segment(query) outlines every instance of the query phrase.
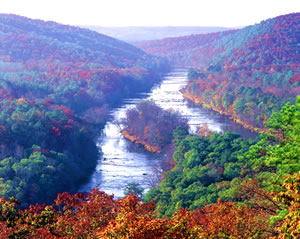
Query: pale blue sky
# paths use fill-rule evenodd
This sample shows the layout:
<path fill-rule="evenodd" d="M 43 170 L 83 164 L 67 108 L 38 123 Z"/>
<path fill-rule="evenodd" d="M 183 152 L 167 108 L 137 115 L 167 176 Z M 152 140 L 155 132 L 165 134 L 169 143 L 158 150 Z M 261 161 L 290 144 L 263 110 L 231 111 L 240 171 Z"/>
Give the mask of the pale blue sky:
<path fill-rule="evenodd" d="M 0 13 L 12 13 L 33 18 L 55 21 L 61 23 L 73 25 L 125 26 L 219 26 L 230 27 L 251 25 L 272 17 L 294 12 L 300 12 L 300 0 L 198 0 L 0 0 Z"/>

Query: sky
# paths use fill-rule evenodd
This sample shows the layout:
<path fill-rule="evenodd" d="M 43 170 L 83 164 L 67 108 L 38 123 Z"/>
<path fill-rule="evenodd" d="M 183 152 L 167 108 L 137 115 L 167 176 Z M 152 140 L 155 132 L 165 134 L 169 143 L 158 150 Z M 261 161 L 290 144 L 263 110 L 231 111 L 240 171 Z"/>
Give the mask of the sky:
<path fill-rule="evenodd" d="M 266 19 L 289 13 L 300 12 L 300 0 L 0 0 L 0 13 L 11 13 L 24 16 L 31 18 L 57 22 L 70 25 L 120 26 L 211 26 L 234 27 L 252 25 Z"/>

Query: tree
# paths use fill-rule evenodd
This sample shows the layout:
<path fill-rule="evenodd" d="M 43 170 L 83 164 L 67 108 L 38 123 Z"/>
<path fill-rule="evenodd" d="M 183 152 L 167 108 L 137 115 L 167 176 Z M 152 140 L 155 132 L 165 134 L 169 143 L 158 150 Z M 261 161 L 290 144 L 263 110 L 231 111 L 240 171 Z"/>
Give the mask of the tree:
<path fill-rule="evenodd" d="M 143 196 L 144 188 L 141 187 L 138 183 L 132 182 L 127 184 L 124 190 L 124 195 L 126 196 L 131 194 L 137 197 L 141 200 L 142 200 L 144 195 Z"/>
<path fill-rule="evenodd" d="M 282 185 L 284 191 L 278 192 L 280 193 L 275 193 L 275 198 L 281 205 L 282 209 L 277 215 L 272 218 L 273 223 L 277 221 L 277 227 L 276 229 L 279 233 L 279 238 L 295 239 L 300 237 L 300 220 L 299 222 L 300 214 L 300 201 L 299 197 L 300 191 L 300 173 L 286 176 Z"/>
<path fill-rule="evenodd" d="M 185 127 L 179 126 L 177 126 L 173 131 L 173 138 L 174 138 L 173 142 L 174 146 L 178 146 L 181 141 L 182 140 L 188 135 L 188 131 Z"/>

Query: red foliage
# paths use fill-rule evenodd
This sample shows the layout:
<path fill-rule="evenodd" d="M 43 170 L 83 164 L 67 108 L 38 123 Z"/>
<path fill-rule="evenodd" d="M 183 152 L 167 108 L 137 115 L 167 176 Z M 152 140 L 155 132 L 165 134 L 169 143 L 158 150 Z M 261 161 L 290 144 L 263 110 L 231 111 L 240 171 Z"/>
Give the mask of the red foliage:
<path fill-rule="evenodd" d="M 289 81 L 290 84 L 293 84 L 297 82 L 300 82 L 300 74 L 296 74 L 292 76 Z"/>
<path fill-rule="evenodd" d="M 268 224 L 269 214 L 262 210 L 245 206 L 239 206 L 235 203 L 231 202 L 224 203 L 220 201 L 216 204 L 192 211 L 185 209 L 180 210 L 171 217 L 157 218 L 155 214 L 155 207 L 154 203 L 142 204 L 137 197 L 130 195 L 123 199 L 118 200 L 114 200 L 113 197 L 94 189 L 91 193 L 85 195 L 79 193 L 72 195 L 65 193 L 59 194 L 53 205 L 48 206 L 39 204 L 32 206 L 28 209 L 22 210 L 17 209 L 18 202 L 14 200 L 6 201 L 2 198 L 0 201 L 1 206 L 0 211 L 0 234 L 1 238 L 62 238 L 142 238 L 146 239 L 159 238 L 246 238 L 252 237 L 257 238 L 267 238 L 272 235 L 272 231 Z"/>
<path fill-rule="evenodd" d="M 51 130 L 51 133 L 57 136 L 61 136 L 61 132 L 60 129 L 54 126 L 53 126 Z"/>

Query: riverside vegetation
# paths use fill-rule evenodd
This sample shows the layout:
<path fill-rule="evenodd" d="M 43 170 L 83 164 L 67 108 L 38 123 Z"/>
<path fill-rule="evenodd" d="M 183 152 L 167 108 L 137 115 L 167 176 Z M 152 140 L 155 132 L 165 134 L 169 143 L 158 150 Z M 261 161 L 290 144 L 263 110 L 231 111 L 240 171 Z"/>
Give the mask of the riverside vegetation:
<path fill-rule="evenodd" d="M 237 122 L 257 131 L 264 129 L 264 124 L 274 111 L 278 111 L 287 102 L 295 103 L 295 99 L 300 90 L 299 43 L 298 29 L 300 14 L 294 13 L 266 20 L 258 24 L 240 29 L 207 34 L 203 34 L 171 38 L 160 40 L 140 42 L 135 44 L 151 54 L 166 57 L 172 65 L 194 69 L 189 72 L 189 82 L 182 92 L 185 97 L 202 106 L 231 116 Z"/>
<path fill-rule="evenodd" d="M 147 100 L 141 102 L 135 108 L 130 109 L 126 112 L 126 116 L 122 123 L 125 128 L 121 131 L 124 137 L 134 142 L 135 144 L 144 146 L 147 151 L 160 153 L 166 146 L 171 144 L 173 138 L 172 134 L 176 127 L 180 127 L 187 132 L 188 128 L 187 120 L 182 117 L 178 112 L 174 112 L 170 110 L 166 111 L 161 108 L 152 101 Z"/>

